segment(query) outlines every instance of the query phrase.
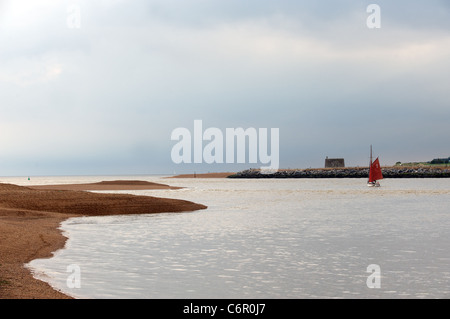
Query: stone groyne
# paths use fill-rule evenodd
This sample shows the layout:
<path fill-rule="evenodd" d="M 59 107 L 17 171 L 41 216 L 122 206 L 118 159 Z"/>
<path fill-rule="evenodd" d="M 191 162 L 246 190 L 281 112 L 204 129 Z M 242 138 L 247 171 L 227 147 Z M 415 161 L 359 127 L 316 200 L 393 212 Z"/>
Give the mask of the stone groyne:
<path fill-rule="evenodd" d="M 251 169 L 242 171 L 227 177 L 230 178 L 367 178 L 369 173 L 369 168 L 360 168 L 335 168 L 313 169 L 281 169 L 276 172 L 269 174 L 262 174 L 259 169 Z M 450 167 L 383 167 L 382 172 L 384 178 L 450 178 Z"/>

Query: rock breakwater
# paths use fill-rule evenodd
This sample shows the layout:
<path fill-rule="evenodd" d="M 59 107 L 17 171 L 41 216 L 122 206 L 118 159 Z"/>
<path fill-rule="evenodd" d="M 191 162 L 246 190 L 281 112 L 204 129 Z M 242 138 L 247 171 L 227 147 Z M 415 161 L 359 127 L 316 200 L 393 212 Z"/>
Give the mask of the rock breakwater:
<path fill-rule="evenodd" d="M 229 176 L 227 178 L 367 178 L 369 173 L 369 169 L 356 167 L 357 168 L 334 168 L 312 169 L 281 169 L 276 172 L 269 174 L 262 174 L 259 169 L 248 169 Z M 450 178 L 450 168 L 434 167 L 383 167 L 382 171 L 384 178 Z"/>

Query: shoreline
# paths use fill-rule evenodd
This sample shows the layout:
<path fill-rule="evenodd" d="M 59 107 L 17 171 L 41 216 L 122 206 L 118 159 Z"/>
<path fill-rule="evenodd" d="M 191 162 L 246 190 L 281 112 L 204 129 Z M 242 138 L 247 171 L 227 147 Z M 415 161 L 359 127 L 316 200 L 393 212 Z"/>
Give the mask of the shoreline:
<path fill-rule="evenodd" d="M 62 189 L 38 189 L 10 184 L 0 184 L 0 299 L 75 299 L 56 290 L 47 283 L 35 278 L 30 270 L 24 266 L 34 259 L 49 258 L 58 250 L 64 248 L 67 240 L 59 228 L 62 222 L 73 217 L 165 213 L 176 213 L 200 210 L 208 208 L 203 205 L 183 200 L 125 194 L 119 194 L 95 193 L 83 191 Z M 129 185 L 122 185 L 123 190 L 128 190 Z M 64 189 L 64 184 L 58 186 Z"/>

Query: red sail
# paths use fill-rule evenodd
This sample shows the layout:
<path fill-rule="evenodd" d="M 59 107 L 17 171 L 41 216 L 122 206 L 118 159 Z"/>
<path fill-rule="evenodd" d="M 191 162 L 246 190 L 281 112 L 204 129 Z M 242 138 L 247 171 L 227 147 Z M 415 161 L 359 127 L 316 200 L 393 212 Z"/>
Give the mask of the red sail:
<path fill-rule="evenodd" d="M 372 164 L 370 168 L 369 177 L 369 182 L 373 182 L 377 180 L 383 179 L 383 177 L 380 164 L 379 161 L 378 157 Z"/>

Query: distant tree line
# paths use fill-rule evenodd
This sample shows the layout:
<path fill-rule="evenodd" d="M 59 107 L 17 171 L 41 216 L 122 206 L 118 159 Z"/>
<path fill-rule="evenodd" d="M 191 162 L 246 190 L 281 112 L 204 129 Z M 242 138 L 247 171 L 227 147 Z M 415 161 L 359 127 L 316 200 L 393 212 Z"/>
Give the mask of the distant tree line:
<path fill-rule="evenodd" d="M 405 166 L 418 165 L 437 164 L 444 164 L 449 165 L 450 163 L 450 157 L 446 158 L 436 158 L 430 161 L 426 162 L 410 162 L 408 163 L 396 162 L 395 166 Z"/>
<path fill-rule="evenodd" d="M 450 163 L 450 157 L 448 158 L 440 158 L 434 159 L 428 163 L 432 164 L 446 164 Z"/>

